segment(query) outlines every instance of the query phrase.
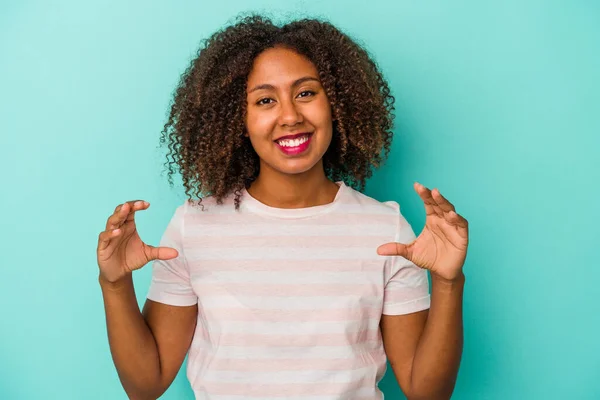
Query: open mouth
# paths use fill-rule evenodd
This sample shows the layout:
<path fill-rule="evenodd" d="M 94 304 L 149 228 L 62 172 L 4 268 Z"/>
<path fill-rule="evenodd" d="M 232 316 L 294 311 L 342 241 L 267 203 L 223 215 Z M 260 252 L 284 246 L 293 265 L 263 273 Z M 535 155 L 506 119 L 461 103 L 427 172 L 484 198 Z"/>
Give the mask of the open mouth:
<path fill-rule="evenodd" d="M 302 153 L 308 149 L 313 133 L 303 133 L 297 135 L 284 137 L 279 139 L 275 140 L 275 142 L 278 146 L 278 148 L 286 154 L 291 155 L 298 154 Z"/>
<path fill-rule="evenodd" d="M 304 133 L 306 134 L 297 135 L 293 138 L 282 138 L 275 141 L 278 144 L 283 147 L 296 147 L 308 141 L 312 135 L 312 133 Z"/>

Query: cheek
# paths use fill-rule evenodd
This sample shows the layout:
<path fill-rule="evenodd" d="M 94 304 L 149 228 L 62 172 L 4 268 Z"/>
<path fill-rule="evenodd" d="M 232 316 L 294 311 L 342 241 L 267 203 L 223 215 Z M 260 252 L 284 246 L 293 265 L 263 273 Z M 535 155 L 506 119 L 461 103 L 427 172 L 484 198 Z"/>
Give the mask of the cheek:
<path fill-rule="evenodd" d="M 332 121 L 331 106 L 327 100 L 322 100 L 318 106 L 318 110 L 316 114 L 315 113 L 316 118 L 315 122 L 319 123 L 319 125 L 324 126 L 331 125 Z"/>
<path fill-rule="evenodd" d="M 314 121 L 318 128 L 321 133 L 322 133 L 321 138 L 328 142 L 332 139 L 333 129 L 331 114 L 329 111 L 323 111 L 318 117 L 318 119 Z"/>
<path fill-rule="evenodd" d="M 246 128 L 250 136 L 258 137 L 263 136 L 269 135 L 273 128 L 275 120 L 267 113 L 263 113 L 249 112 L 246 118 Z"/>

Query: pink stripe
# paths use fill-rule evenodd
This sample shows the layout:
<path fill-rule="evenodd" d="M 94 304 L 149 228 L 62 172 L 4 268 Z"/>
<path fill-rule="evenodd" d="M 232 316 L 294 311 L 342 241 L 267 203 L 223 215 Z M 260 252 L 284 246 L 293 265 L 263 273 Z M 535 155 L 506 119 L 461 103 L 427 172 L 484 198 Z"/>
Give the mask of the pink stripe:
<path fill-rule="evenodd" d="M 231 308 L 218 308 L 204 309 L 202 307 L 200 298 L 199 308 L 200 307 L 199 313 L 204 313 L 203 317 L 211 319 L 211 314 L 216 319 L 222 321 L 264 321 L 281 322 L 290 321 L 296 322 L 308 321 L 312 322 L 321 321 L 351 321 L 378 318 L 382 316 L 382 309 L 378 307 L 344 308 L 325 308 L 318 310 L 263 309 Z"/>
<path fill-rule="evenodd" d="M 355 382 L 341 383 L 302 383 L 292 384 L 288 383 L 282 384 L 265 384 L 258 382 L 254 384 L 239 383 L 233 382 L 208 382 L 203 379 L 198 379 L 194 386 L 197 393 L 208 393 L 212 395 L 238 395 L 268 397 L 285 396 L 292 394 L 295 396 L 324 395 L 332 395 L 341 396 L 363 388 L 373 388 L 374 393 L 376 389 L 374 376 L 369 376 Z"/>
<path fill-rule="evenodd" d="M 400 290 L 386 290 L 384 295 L 385 303 L 393 304 L 414 301 L 421 299 L 428 290 L 427 281 L 422 286 L 412 287 L 404 287 Z M 427 286 L 426 290 L 422 287 Z"/>
<path fill-rule="evenodd" d="M 250 360 L 246 359 L 214 359 L 211 363 L 211 370 L 216 370 L 234 372 L 258 372 L 299 371 L 316 370 L 349 371 L 362 368 L 375 366 L 370 356 L 365 354 L 358 353 L 352 358 L 343 358 L 319 359 L 315 358 L 307 359 L 254 359 Z M 384 363 L 386 359 L 385 353 L 371 356 Z"/>
<path fill-rule="evenodd" d="M 376 255 L 376 247 L 391 241 L 390 236 L 332 236 L 328 237 L 316 236 L 263 236 L 259 235 L 239 236 L 225 236 L 227 237 L 208 235 L 203 236 L 200 235 L 187 239 L 186 246 L 197 249 L 202 248 L 225 248 L 229 249 L 244 248 L 255 248 L 259 249 L 271 246 L 301 248 L 338 248 L 373 247 L 373 255 Z"/>
<path fill-rule="evenodd" d="M 364 214 L 332 213 L 327 214 L 325 218 L 320 218 L 318 222 L 313 219 L 303 219 L 291 220 L 287 222 L 291 225 L 298 226 L 341 225 L 356 226 L 357 224 L 364 225 L 389 225 L 398 221 L 391 215 L 387 214 Z M 255 214 L 231 214 L 189 213 L 185 215 L 186 221 L 186 226 L 216 225 L 220 226 L 229 224 L 234 225 L 241 224 L 248 225 L 252 224 L 268 226 L 281 227 L 281 220 L 265 218 L 263 216 Z"/>
<path fill-rule="evenodd" d="M 363 272 L 367 271 L 378 272 L 383 270 L 382 266 L 384 260 L 379 261 L 375 260 L 364 260 L 358 268 L 356 261 L 352 260 L 326 259 L 317 259 L 308 261 L 304 260 L 280 260 L 266 259 L 258 261 L 256 260 L 228 260 L 212 259 L 208 261 L 187 260 L 193 275 L 196 270 L 203 274 L 203 271 L 217 272 L 236 271 L 243 271 L 248 268 L 254 271 L 288 271 L 296 273 L 321 272 L 329 271 L 342 272 Z"/>
<path fill-rule="evenodd" d="M 225 358 L 215 358 L 211 363 L 211 369 L 219 371 L 240 372 L 305 371 L 315 370 L 330 371 L 351 371 L 357 369 L 368 367 L 377 367 L 386 363 L 386 356 L 382 345 L 376 349 L 368 352 L 357 351 L 352 358 L 309 358 L 305 359 L 293 358 L 267 359 Z"/>
<path fill-rule="evenodd" d="M 311 348 L 315 346 L 344 346 L 360 344 L 368 344 L 377 345 L 380 333 L 379 329 L 364 330 L 354 333 L 334 333 L 322 334 L 300 335 L 286 334 L 288 335 L 270 334 L 225 333 L 216 331 L 209 333 L 204 325 L 198 325 L 195 333 L 209 341 L 212 338 L 217 341 L 219 346 L 252 346 L 267 347 L 271 348 L 276 347 L 304 347 Z"/>
<path fill-rule="evenodd" d="M 196 280 L 192 282 L 195 292 L 201 297 L 212 295 L 243 295 L 273 297 L 306 296 L 367 296 L 381 294 L 378 285 L 372 283 L 358 284 L 290 284 L 240 283 L 227 283 L 223 285 L 219 285 L 213 282 L 207 283 L 200 280 Z"/>

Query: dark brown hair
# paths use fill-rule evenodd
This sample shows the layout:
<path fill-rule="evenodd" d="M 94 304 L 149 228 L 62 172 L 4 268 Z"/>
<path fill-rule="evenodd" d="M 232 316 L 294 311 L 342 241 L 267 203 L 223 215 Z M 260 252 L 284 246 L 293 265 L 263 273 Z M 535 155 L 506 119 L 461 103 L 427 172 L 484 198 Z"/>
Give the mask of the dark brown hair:
<path fill-rule="evenodd" d="M 359 190 L 364 190 L 365 183 L 372 173 L 372 167 L 378 167 L 388 155 L 392 139 L 394 99 L 385 80 L 367 51 L 330 23 L 314 19 L 302 19 L 278 26 L 263 16 L 253 15 L 239 18 L 235 24 L 219 30 L 203 42 L 195 58 L 183 74 L 175 92 L 169 115 L 160 139 L 161 144 L 168 143 L 167 166 L 171 185 L 174 172 L 180 172 L 187 197 L 213 195 L 218 203 L 231 193 L 235 193 L 235 207 L 239 208 L 241 189 L 247 187 L 259 174 L 259 159 L 245 133 L 246 85 L 255 57 L 268 48 L 282 46 L 292 49 L 309 59 L 315 66 L 331 105 L 333 129 L 332 141 L 323 158 L 325 173 L 333 181 L 343 180 L 346 184 Z"/>

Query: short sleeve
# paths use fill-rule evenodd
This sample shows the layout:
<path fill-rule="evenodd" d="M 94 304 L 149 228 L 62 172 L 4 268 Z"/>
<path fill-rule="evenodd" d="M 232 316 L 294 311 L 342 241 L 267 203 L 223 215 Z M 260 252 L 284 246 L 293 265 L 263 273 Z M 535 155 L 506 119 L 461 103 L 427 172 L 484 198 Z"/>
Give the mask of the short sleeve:
<path fill-rule="evenodd" d="M 384 291 L 384 302 L 382 314 L 389 315 L 396 315 L 407 314 L 428 309 L 430 305 L 429 285 L 427 271 L 419 267 L 410 261 L 403 257 L 397 256 L 390 256 L 386 262 L 386 283 Z M 406 244 L 411 242 L 417 237 L 409 223 L 402 215 L 396 202 L 388 202 L 398 210 L 398 222 L 396 233 L 395 242 Z"/>
<path fill-rule="evenodd" d="M 152 277 L 147 296 L 148 299 L 165 304 L 177 306 L 188 306 L 196 304 L 198 299 L 191 285 L 189 267 L 185 258 L 183 242 L 184 233 L 184 220 L 186 208 L 185 204 L 177 208 L 166 229 L 160 241 L 159 246 L 175 248 L 179 253 L 178 257 L 168 260 L 154 260 L 152 264 Z"/>

